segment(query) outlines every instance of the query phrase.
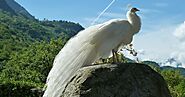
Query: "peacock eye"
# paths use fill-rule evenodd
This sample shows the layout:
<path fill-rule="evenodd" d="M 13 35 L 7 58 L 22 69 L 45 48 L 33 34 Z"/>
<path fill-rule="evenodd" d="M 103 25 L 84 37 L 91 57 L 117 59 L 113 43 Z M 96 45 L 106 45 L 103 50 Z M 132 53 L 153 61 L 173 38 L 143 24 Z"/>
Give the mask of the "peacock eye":
<path fill-rule="evenodd" d="M 134 7 L 134 8 L 131 9 L 132 12 L 140 11 L 138 9 Z"/>
<path fill-rule="evenodd" d="M 138 9 L 134 8 L 132 9 L 136 11 Z"/>

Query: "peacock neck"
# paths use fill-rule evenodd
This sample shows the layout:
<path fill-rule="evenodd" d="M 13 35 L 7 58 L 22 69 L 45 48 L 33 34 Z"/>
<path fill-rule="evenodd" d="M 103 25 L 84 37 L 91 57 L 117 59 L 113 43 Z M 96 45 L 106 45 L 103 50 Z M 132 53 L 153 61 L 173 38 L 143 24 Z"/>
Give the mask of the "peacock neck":
<path fill-rule="evenodd" d="M 127 14 L 127 16 L 128 20 L 132 27 L 132 31 L 134 35 L 135 34 L 138 33 L 141 27 L 141 23 L 140 18 L 135 12 L 130 12 L 130 10 Z"/>

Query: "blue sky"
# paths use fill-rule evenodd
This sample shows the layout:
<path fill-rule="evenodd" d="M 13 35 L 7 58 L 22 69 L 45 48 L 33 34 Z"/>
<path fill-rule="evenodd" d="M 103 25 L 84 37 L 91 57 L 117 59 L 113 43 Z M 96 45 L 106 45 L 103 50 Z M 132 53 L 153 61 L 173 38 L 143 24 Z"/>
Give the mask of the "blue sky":
<path fill-rule="evenodd" d="M 185 36 L 185 29 L 184 25 L 185 17 L 185 0 L 129 0 L 116 0 L 115 2 L 106 12 L 96 23 L 102 23 L 108 20 L 118 18 L 126 18 L 125 15 L 128 9 L 126 6 L 131 5 L 141 10 L 138 14 L 142 20 L 142 29 L 139 34 L 134 37 L 134 46 L 138 52 L 141 52 L 138 57 L 142 60 L 152 60 L 164 63 L 168 58 L 173 58 L 184 64 L 181 66 L 185 67 L 185 52 L 185 41 L 182 41 L 183 39 L 180 39 L 178 35 L 182 36 L 184 39 L 183 35 Z M 51 20 L 55 19 L 56 20 L 65 20 L 74 22 L 79 23 L 85 27 L 89 27 L 92 22 L 105 8 L 113 0 L 14 0 L 16 1 L 29 11 L 32 15 L 41 20 L 45 18 Z M 180 29 L 181 33 L 182 34 L 178 34 L 179 30 L 176 29 Z M 169 65 L 171 64 L 165 63 Z"/>

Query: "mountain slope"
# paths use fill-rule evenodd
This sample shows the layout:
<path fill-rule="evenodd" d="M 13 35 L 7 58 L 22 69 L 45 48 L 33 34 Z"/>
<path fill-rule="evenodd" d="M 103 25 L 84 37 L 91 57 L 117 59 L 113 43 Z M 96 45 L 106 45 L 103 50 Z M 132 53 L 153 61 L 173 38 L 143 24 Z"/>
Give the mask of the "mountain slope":
<path fill-rule="evenodd" d="M 162 70 L 160 71 L 167 70 L 179 71 L 181 75 L 185 76 L 185 68 L 177 67 L 165 66 L 161 66 L 157 63 L 153 61 L 144 61 L 141 63 L 148 65 L 153 69 L 157 71 Z"/>
<path fill-rule="evenodd" d="M 20 15 L 14 16 L 10 15 L 9 12 L 1 11 L 0 12 L 0 55 L 0 60 L 4 61 L 5 59 L 9 59 L 8 56 L 9 56 L 13 53 L 11 52 L 17 52 L 23 48 L 24 47 L 26 47 L 35 42 L 39 42 L 43 41 L 48 42 L 52 39 L 54 39 L 61 38 L 63 41 L 64 43 L 68 39 L 73 36 L 81 30 L 84 28 L 80 25 L 75 23 L 63 21 L 43 21 L 28 19 Z M 7 52 L 9 53 L 4 53 Z"/>
<path fill-rule="evenodd" d="M 0 4 L 0 8 L 1 10 L 9 12 L 13 14 L 16 14 L 14 10 L 10 7 L 9 6 L 6 2 L 5 0 L 1 0 Z"/>
<path fill-rule="evenodd" d="M 62 47 L 65 42 L 71 37 L 78 33 L 79 31 L 84 29 L 80 24 L 66 21 L 59 20 L 59 21 L 54 20 L 52 21 L 46 20 L 42 21 L 35 19 L 33 19 L 31 15 L 23 8 L 17 3 L 13 0 L 1 0 L 0 5 L 0 82 L 16 83 L 22 81 L 28 83 L 32 82 L 31 83 L 30 85 L 35 84 L 34 86 L 38 85 L 43 84 L 48 73 L 52 65 L 53 60 L 55 56 L 59 51 Z"/>
<path fill-rule="evenodd" d="M 29 19 L 34 19 L 34 18 L 29 12 L 16 2 L 13 0 L 1 0 L 0 5 L 0 9 L 4 11 L 8 12 L 14 15 L 21 15 Z"/>

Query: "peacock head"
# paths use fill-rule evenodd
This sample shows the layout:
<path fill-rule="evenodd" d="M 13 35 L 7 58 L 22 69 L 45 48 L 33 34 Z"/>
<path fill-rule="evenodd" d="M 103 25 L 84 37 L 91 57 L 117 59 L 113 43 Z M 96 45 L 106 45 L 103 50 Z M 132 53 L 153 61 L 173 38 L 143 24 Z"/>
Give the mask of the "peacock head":
<path fill-rule="evenodd" d="M 133 9 L 132 7 L 130 11 L 136 13 L 134 12 L 140 11 L 140 10 L 134 7 Z"/>

